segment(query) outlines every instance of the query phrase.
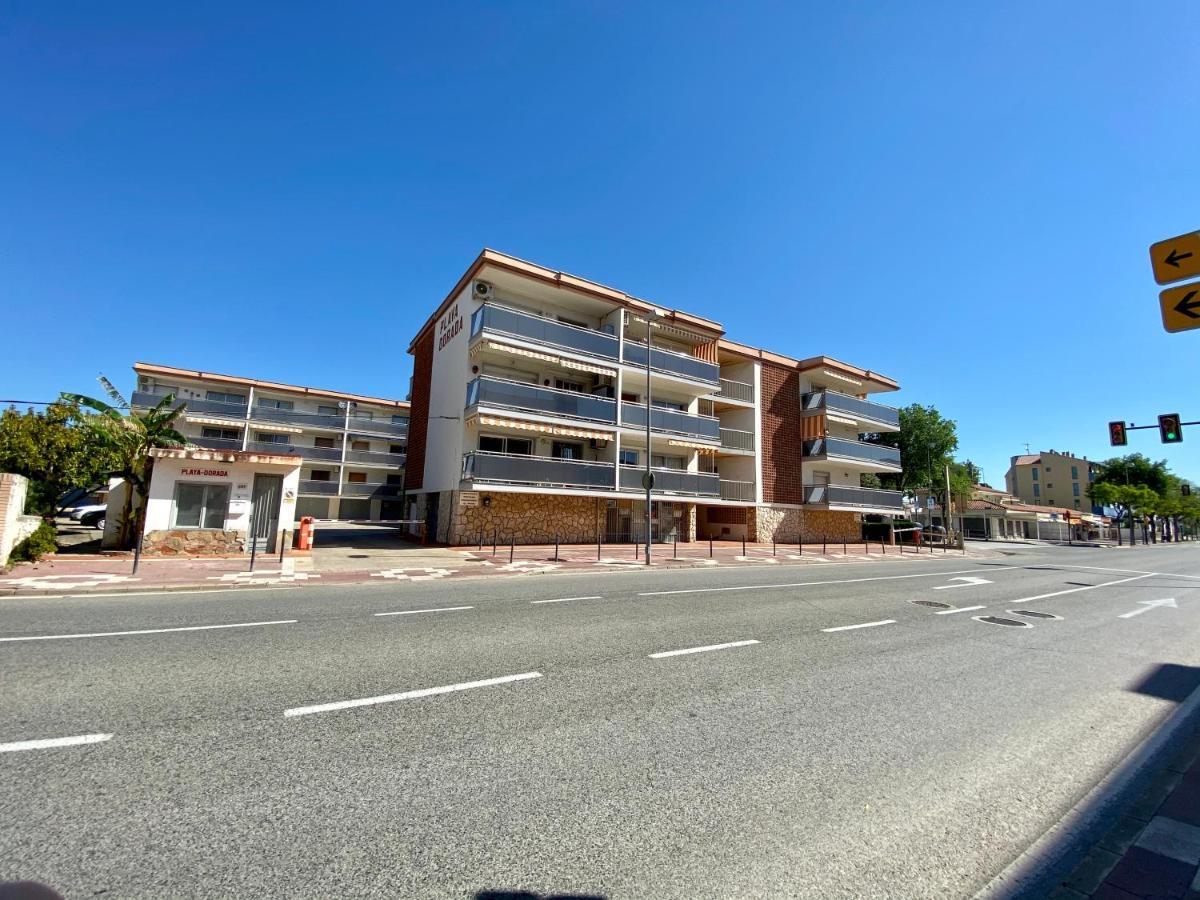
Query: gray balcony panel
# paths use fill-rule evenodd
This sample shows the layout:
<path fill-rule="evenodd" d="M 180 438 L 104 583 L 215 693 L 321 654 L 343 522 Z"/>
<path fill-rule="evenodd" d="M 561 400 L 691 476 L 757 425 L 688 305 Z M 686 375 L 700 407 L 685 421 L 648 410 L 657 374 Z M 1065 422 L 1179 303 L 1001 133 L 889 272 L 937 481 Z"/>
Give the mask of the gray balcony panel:
<path fill-rule="evenodd" d="M 408 433 L 408 423 L 392 423 L 388 419 L 370 418 L 352 415 L 348 418 L 350 432 L 362 432 L 368 434 L 405 438 Z"/>
<path fill-rule="evenodd" d="M 293 455 L 299 455 L 303 454 L 305 450 L 312 450 L 315 448 L 305 448 L 283 443 L 251 441 L 247 444 L 247 450 L 253 452 L 259 453 Z"/>
<path fill-rule="evenodd" d="M 901 455 L 898 449 L 881 445 L 835 438 L 823 438 L 803 442 L 803 456 L 808 457 L 825 456 L 850 458 L 899 468 L 901 464 Z"/>
<path fill-rule="evenodd" d="M 754 389 L 752 384 L 725 378 L 720 378 L 720 389 L 716 392 L 716 396 L 723 398 L 749 402 L 754 402 Z"/>
<path fill-rule="evenodd" d="M 196 399 L 185 400 L 177 397 L 172 406 L 173 410 L 186 405 L 185 413 L 213 415 L 231 419 L 245 419 L 247 409 L 246 405 Z M 148 392 L 134 391 L 131 400 L 131 405 L 138 408 L 150 408 L 158 404 L 166 395 Z"/>
<path fill-rule="evenodd" d="M 824 410 L 828 412 L 839 413 L 858 419 L 867 419 L 897 427 L 899 423 L 899 411 L 892 407 L 828 390 L 821 390 L 802 395 L 802 410 L 807 411 Z"/>
<path fill-rule="evenodd" d="M 755 436 L 753 432 L 736 429 L 720 428 L 720 435 L 721 447 L 728 449 L 753 451 L 755 447 Z"/>
<path fill-rule="evenodd" d="M 608 424 L 616 424 L 616 404 L 613 400 L 577 392 L 557 390 L 486 376 L 481 376 L 468 383 L 466 406 L 470 407 L 479 404 L 536 413 L 544 415 L 583 419 Z"/>
<path fill-rule="evenodd" d="M 361 482 L 355 483 L 344 482 L 341 486 L 341 495 L 355 497 L 392 497 L 399 496 L 402 491 L 402 486 L 398 485 L 369 482 L 365 483 Z"/>
<path fill-rule="evenodd" d="M 653 468 L 654 479 L 653 494 L 675 494 L 716 498 L 720 496 L 720 480 L 718 474 L 665 468 Z M 642 479 L 644 468 L 622 467 L 620 473 L 620 486 L 623 491 L 643 491 Z"/>
<path fill-rule="evenodd" d="M 471 480 L 556 487 L 570 487 L 603 490 L 612 490 L 614 485 L 614 465 L 610 463 L 477 451 L 464 453 L 462 478 Z"/>
<path fill-rule="evenodd" d="M 720 498 L 724 500 L 752 502 L 755 500 L 755 487 L 754 482 L 735 481 L 720 479 Z"/>
<path fill-rule="evenodd" d="M 473 314 L 471 324 L 471 337 L 475 336 L 484 331 L 502 335 L 507 335 L 540 344 L 607 360 L 615 361 L 618 353 L 618 341 L 615 336 L 599 331 L 573 326 L 543 317 L 521 312 L 486 303 Z"/>
<path fill-rule="evenodd" d="M 304 427 L 342 430 L 345 422 L 343 415 L 331 415 L 295 410 L 279 409 L 257 405 L 251 408 L 251 417 L 253 421 L 259 421 L 283 423 Z"/>
<path fill-rule="evenodd" d="M 197 446 L 209 449 L 239 451 L 242 449 L 242 441 L 240 438 L 234 439 L 203 437 L 189 437 L 188 442 Z"/>
<path fill-rule="evenodd" d="M 299 491 L 300 495 L 337 495 L 338 491 L 338 481 L 311 480 L 305 479 L 300 481 L 299 486 Z"/>
<path fill-rule="evenodd" d="M 880 508 L 899 511 L 903 510 L 903 494 L 898 491 L 889 491 L 850 486 L 834 485 L 809 485 L 804 487 L 804 504 L 826 504 Z"/>
<path fill-rule="evenodd" d="M 651 414 L 652 432 L 671 433 L 714 440 L 720 439 L 719 420 L 709 417 L 698 416 L 664 408 L 654 407 Z M 621 422 L 623 426 L 644 429 L 646 424 L 646 406 L 625 401 L 622 405 Z"/>
<path fill-rule="evenodd" d="M 345 456 L 346 462 L 356 462 L 377 465 L 385 465 L 403 467 L 407 455 L 378 451 L 347 450 Z"/>
<path fill-rule="evenodd" d="M 718 365 L 693 357 L 655 348 L 652 355 L 651 370 L 686 378 L 716 387 L 720 385 L 720 370 Z M 623 345 L 623 361 L 628 364 L 644 368 L 646 364 L 646 348 L 644 344 L 636 343 L 626 340 Z"/>

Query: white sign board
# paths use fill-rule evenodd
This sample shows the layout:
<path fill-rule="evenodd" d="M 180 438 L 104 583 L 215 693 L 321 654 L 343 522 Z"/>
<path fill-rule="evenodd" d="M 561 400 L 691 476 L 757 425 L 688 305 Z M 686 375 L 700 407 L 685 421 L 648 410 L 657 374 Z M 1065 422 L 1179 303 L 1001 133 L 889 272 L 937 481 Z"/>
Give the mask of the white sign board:
<path fill-rule="evenodd" d="M 461 507 L 479 507 L 479 493 L 476 491 L 464 491 L 460 493 L 459 502 Z"/>

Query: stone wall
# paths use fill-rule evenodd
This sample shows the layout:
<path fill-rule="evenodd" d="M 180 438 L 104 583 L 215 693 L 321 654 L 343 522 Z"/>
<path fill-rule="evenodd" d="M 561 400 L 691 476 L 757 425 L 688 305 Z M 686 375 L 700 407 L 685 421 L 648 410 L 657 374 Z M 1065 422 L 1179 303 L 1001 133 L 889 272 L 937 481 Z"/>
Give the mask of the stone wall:
<path fill-rule="evenodd" d="M 507 543 L 511 538 L 516 544 L 553 543 L 556 537 L 564 543 L 595 540 L 598 529 L 603 529 L 605 510 L 603 498 L 495 492 L 480 492 L 480 506 L 466 507 L 459 505 L 460 491 L 442 492 L 439 504 L 439 527 L 438 540 L 456 544 L 470 544 L 478 542 L 481 528 L 486 542 L 492 541 L 494 532 L 499 543 Z"/>
<path fill-rule="evenodd" d="M 855 513 L 811 508 L 760 505 L 747 511 L 750 539 L 762 542 L 774 540 L 781 542 L 795 542 L 799 534 L 807 542 L 819 541 L 824 538 L 833 541 L 860 541 L 862 533 L 860 518 Z"/>
<path fill-rule="evenodd" d="M 148 556 L 182 556 L 186 557 L 199 556 L 236 555 L 246 553 L 246 536 L 244 532 L 196 529 L 148 531 L 144 536 L 142 554 Z"/>
<path fill-rule="evenodd" d="M 31 534 L 38 527 L 42 520 L 36 516 L 25 516 L 24 511 L 29 481 L 23 476 L 10 473 L 0 473 L 0 566 L 6 564 L 13 547 Z"/>

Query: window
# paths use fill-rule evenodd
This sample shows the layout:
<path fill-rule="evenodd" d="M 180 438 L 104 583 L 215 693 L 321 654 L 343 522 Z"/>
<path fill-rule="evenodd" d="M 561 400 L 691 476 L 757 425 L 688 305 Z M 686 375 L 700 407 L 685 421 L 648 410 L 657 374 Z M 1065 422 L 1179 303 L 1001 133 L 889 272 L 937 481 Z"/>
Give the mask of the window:
<path fill-rule="evenodd" d="M 268 432 L 257 432 L 255 439 L 261 443 L 270 443 L 284 445 L 290 444 L 290 439 L 288 435 Z"/>
<path fill-rule="evenodd" d="M 370 445 L 368 441 L 360 440 L 353 440 L 351 443 L 351 449 L 357 451 L 370 451 Z"/>
<path fill-rule="evenodd" d="M 368 420 L 374 420 L 374 412 L 367 410 L 356 410 L 354 414 L 356 418 Z"/>
<path fill-rule="evenodd" d="M 391 424 L 408 426 L 409 422 L 409 417 L 405 415 L 392 414 L 391 417 Z"/>
<path fill-rule="evenodd" d="M 684 457 L 678 456 L 652 455 L 651 462 L 652 467 L 659 468 L 677 469 L 681 470 L 686 468 Z"/>
<path fill-rule="evenodd" d="M 335 439 L 331 437 L 314 437 L 313 447 L 335 449 L 336 448 Z"/>
<path fill-rule="evenodd" d="M 367 473 L 363 472 L 347 472 L 347 481 L 350 483 L 366 483 L 367 479 Z"/>
<path fill-rule="evenodd" d="M 219 402 L 231 404 L 242 405 L 246 404 L 246 396 L 242 394 L 230 393 L 208 390 L 205 395 L 207 401 Z"/>
<path fill-rule="evenodd" d="M 1077 497 L 1081 496 L 1080 486 L 1078 482 L 1074 482 L 1072 486 L 1074 496 Z"/>
<path fill-rule="evenodd" d="M 571 381 L 555 378 L 554 383 L 556 389 L 583 393 L 584 389 L 582 382 Z"/>
<path fill-rule="evenodd" d="M 639 454 L 637 450 L 632 450 L 622 449 L 619 454 L 619 463 L 623 466 L 638 466 Z"/>
<path fill-rule="evenodd" d="M 385 483 L 389 485 L 402 485 L 404 477 L 402 474 L 392 473 L 387 473 Z"/>
<path fill-rule="evenodd" d="M 202 430 L 201 436 L 204 438 L 228 440 L 240 440 L 241 436 L 240 430 L 205 426 Z"/>
<path fill-rule="evenodd" d="M 532 455 L 533 451 L 532 441 L 522 438 L 505 437 L 489 435 L 480 435 L 479 440 L 479 450 L 487 452 L 505 453 L 521 455 Z"/>
<path fill-rule="evenodd" d="M 1080 509 L 1080 502 L 1078 499 L 1074 500 L 1074 506 L 1076 509 Z"/>
<path fill-rule="evenodd" d="M 685 411 L 685 405 L 672 401 L 652 399 L 652 406 L 656 408 L 667 409 L 677 411 Z"/>
<path fill-rule="evenodd" d="M 188 528 L 223 529 L 229 501 L 230 488 L 228 484 L 181 483 L 176 483 L 174 507 L 174 527 L 184 529 Z"/>
<path fill-rule="evenodd" d="M 407 451 L 405 445 L 397 444 L 389 444 L 389 452 L 393 454 L 403 454 Z"/>
<path fill-rule="evenodd" d="M 1051 467 L 1048 465 L 1047 464 L 1044 468 L 1047 473 L 1048 473 L 1051 471 Z"/>
<path fill-rule="evenodd" d="M 561 315 L 557 315 L 557 320 L 562 323 L 576 327 L 587 329 L 590 327 L 586 323 L 571 319 Z"/>
<path fill-rule="evenodd" d="M 552 445 L 552 456 L 561 459 L 566 459 L 579 460 L 583 458 L 583 445 L 578 443 L 554 441 Z"/>
<path fill-rule="evenodd" d="M 310 474 L 309 479 L 315 481 L 321 481 L 326 482 L 331 481 L 331 470 L 313 470 Z"/>
<path fill-rule="evenodd" d="M 318 415 L 337 416 L 341 415 L 341 411 L 335 406 L 318 405 L 317 410 Z"/>
<path fill-rule="evenodd" d="M 1032 480 L 1036 482 L 1039 478 L 1039 473 L 1037 468 L 1034 468 L 1031 470 Z"/>
<path fill-rule="evenodd" d="M 1072 480 L 1078 480 L 1078 466 L 1071 466 L 1071 476 Z"/>
<path fill-rule="evenodd" d="M 257 405 L 262 408 L 276 409 L 281 410 L 294 410 L 294 402 L 289 400 L 279 400 L 261 397 L 257 399 Z"/>
<path fill-rule="evenodd" d="M 1048 490 L 1053 488 L 1053 484 L 1048 482 L 1047 481 L 1046 486 Z"/>
<path fill-rule="evenodd" d="M 622 402 L 636 403 L 640 403 L 640 395 L 636 393 L 626 392 L 622 391 L 621 396 Z"/>
<path fill-rule="evenodd" d="M 1033 494 L 1036 498 L 1040 496 L 1040 485 L 1034 483 L 1033 488 Z"/>

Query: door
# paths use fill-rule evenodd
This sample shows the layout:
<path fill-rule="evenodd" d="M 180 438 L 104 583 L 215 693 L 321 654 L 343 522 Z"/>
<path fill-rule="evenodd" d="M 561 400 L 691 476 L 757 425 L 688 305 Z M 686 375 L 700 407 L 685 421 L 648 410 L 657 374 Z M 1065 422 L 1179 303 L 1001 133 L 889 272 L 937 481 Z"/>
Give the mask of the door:
<path fill-rule="evenodd" d="M 278 475 L 255 474 L 252 493 L 251 530 L 258 552 L 273 553 L 276 547 L 283 477 Z"/>

